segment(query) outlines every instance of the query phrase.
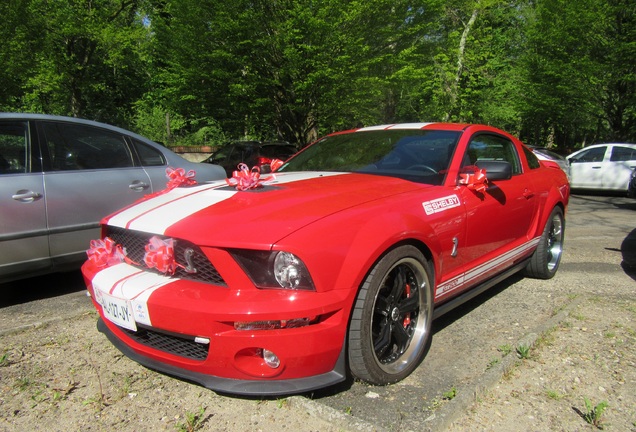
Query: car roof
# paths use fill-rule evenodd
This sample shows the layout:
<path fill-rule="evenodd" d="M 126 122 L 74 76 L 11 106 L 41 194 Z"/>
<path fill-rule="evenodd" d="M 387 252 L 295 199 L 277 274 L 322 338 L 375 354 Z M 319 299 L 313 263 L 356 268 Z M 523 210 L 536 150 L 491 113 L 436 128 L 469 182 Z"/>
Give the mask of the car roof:
<path fill-rule="evenodd" d="M 635 148 L 636 144 L 632 143 L 617 143 L 611 142 L 613 143 L 599 143 L 583 147 L 583 148 L 577 151 L 585 150 L 591 148 L 596 148 L 604 146 L 623 146 Z"/>
<path fill-rule="evenodd" d="M 0 119 L 19 120 L 32 120 L 55 121 L 79 124 L 103 128 L 116 132 L 131 136 L 141 141 L 148 142 L 159 145 L 153 141 L 145 137 L 128 130 L 112 125 L 106 123 L 74 117 L 44 114 L 28 113 L 0 112 Z"/>
<path fill-rule="evenodd" d="M 430 122 L 417 122 L 415 123 L 408 123 L 388 124 L 365 127 L 355 129 L 356 132 L 360 132 L 376 130 L 405 129 L 433 129 L 456 130 L 463 130 L 472 124 L 456 123 Z"/>

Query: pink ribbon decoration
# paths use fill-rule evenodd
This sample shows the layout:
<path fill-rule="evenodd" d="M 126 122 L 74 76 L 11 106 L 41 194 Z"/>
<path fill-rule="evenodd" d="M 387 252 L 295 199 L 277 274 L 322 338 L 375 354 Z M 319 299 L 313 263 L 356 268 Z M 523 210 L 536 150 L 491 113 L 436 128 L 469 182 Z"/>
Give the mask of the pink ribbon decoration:
<path fill-rule="evenodd" d="M 270 163 L 270 168 L 272 172 L 276 171 L 279 168 L 284 164 L 284 161 L 279 159 L 273 159 Z"/>
<path fill-rule="evenodd" d="M 111 238 L 106 237 L 102 240 L 90 240 L 90 249 L 87 251 L 88 259 L 99 268 L 118 264 L 126 260 L 126 256 L 125 252 L 120 245 L 116 244 Z"/>
<path fill-rule="evenodd" d="M 154 198 L 154 197 L 162 195 L 178 187 L 183 186 L 189 186 L 198 184 L 195 178 L 195 171 L 191 170 L 186 173 L 184 168 L 180 168 L 174 169 L 171 167 L 166 167 L 166 175 L 169 180 L 165 189 L 144 196 L 144 199 Z"/>
<path fill-rule="evenodd" d="M 486 170 L 478 168 L 477 166 L 468 166 L 461 169 L 466 172 L 459 173 L 459 184 L 466 185 L 469 190 L 473 190 L 480 193 L 484 193 L 486 190 L 488 181 L 486 175 Z"/>
<path fill-rule="evenodd" d="M 166 188 L 168 191 L 181 186 L 187 186 L 196 185 L 197 183 L 195 179 L 195 170 L 190 170 L 186 173 L 185 169 L 181 168 L 174 169 L 170 167 L 166 167 L 166 175 L 169 180 Z"/>
<path fill-rule="evenodd" d="M 148 268 L 157 268 L 160 272 L 173 275 L 178 265 L 175 260 L 174 255 L 174 248 L 173 239 L 169 238 L 170 239 L 163 240 L 156 236 L 154 236 L 149 239 L 149 243 L 145 247 L 146 252 L 144 256 L 144 262 Z"/>
<path fill-rule="evenodd" d="M 244 191 L 257 188 L 262 187 L 264 183 L 274 180 L 275 176 L 271 176 L 261 179 L 260 176 L 260 169 L 257 165 L 250 170 L 246 164 L 241 163 L 237 166 L 238 170 L 233 171 L 233 177 L 226 179 L 227 184 L 231 186 L 235 186 L 238 191 Z"/>

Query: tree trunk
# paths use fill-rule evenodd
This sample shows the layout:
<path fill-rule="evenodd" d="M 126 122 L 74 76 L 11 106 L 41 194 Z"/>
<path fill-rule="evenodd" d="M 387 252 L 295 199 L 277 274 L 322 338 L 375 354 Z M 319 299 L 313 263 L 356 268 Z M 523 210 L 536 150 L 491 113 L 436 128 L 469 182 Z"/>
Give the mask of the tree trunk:
<path fill-rule="evenodd" d="M 466 45 L 466 42 L 471 29 L 475 22 L 478 14 L 478 9 L 475 7 L 469 20 L 465 25 L 460 40 L 458 52 L 456 73 L 450 89 L 450 105 L 444 120 L 449 121 L 453 112 L 455 109 L 458 97 L 459 89 L 459 85 L 464 67 L 464 61 Z"/>

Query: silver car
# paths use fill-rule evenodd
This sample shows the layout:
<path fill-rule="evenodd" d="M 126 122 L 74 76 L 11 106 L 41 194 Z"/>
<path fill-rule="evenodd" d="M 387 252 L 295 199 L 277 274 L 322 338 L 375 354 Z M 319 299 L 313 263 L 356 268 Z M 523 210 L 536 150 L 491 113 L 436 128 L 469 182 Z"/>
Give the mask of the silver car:
<path fill-rule="evenodd" d="M 132 132 L 97 122 L 65 117 L 31 114 L 0 113 L 0 283 L 41 274 L 78 268 L 85 259 L 90 240 L 99 238 L 99 220 L 112 212 L 132 203 L 147 194 L 164 189 L 167 184 L 166 167 L 195 170 L 197 182 L 225 179 L 225 171 L 218 165 L 191 163 L 162 146 Z"/>
<path fill-rule="evenodd" d="M 540 160 L 550 160 L 556 162 L 566 174 L 569 181 L 570 177 L 570 164 L 567 158 L 556 153 L 551 150 L 544 147 L 530 146 L 529 147 Z"/>

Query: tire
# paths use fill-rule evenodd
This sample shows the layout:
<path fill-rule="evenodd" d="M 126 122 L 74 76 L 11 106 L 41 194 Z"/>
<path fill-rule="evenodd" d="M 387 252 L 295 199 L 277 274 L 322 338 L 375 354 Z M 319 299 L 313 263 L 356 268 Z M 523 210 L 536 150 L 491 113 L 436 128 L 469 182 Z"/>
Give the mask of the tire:
<path fill-rule="evenodd" d="M 388 252 L 373 268 L 366 278 L 357 296 L 352 314 L 348 336 L 348 357 L 350 371 L 354 377 L 375 385 L 384 385 L 400 381 L 411 373 L 421 362 L 431 335 L 431 329 L 433 310 L 433 293 L 432 274 L 429 264 L 422 253 L 413 246 L 405 245 Z"/>
<path fill-rule="evenodd" d="M 525 275 L 533 278 L 542 279 L 551 279 L 556 273 L 560 264 L 563 251 L 565 224 L 563 212 L 560 207 L 555 207 L 552 211 L 541 236 L 540 241 L 525 270 Z"/>

